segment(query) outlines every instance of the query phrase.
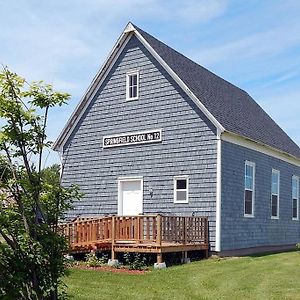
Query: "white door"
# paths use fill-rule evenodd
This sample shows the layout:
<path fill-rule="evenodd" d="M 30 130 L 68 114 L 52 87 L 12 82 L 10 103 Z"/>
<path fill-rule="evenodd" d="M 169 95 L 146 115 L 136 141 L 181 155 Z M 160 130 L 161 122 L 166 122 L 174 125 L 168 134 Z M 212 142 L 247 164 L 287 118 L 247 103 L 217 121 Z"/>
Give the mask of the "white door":
<path fill-rule="evenodd" d="M 125 180 L 119 180 L 119 207 L 118 211 L 119 215 L 131 216 L 132 215 L 138 215 L 142 213 L 143 211 L 143 180 L 141 179 L 132 179 L 128 180 L 124 179 Z"/>

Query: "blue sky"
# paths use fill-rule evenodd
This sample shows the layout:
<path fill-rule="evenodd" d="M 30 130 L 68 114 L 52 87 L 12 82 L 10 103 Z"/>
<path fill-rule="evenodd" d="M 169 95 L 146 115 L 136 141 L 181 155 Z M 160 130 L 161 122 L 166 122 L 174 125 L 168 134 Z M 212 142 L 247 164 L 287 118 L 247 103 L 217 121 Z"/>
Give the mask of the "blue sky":
<path fill-rule="evenodd" d="M 69 93 L 73 96 L 68 106 L 51 111 L 48 134 L 52 141 L 56 138 L 81 97 L 127 23 L 131 21 L 143 29 L 215 73 L 247 91 L 296 142 L 300 146 L 300 1 L 296 0 L 251 0 L 247 1 L 213 0 L 168 1 L 148 0 L 116 0 L 112 1 L 90 0 L 39 1 L 27 0 L 0 0 L 0 62 L 29 80 L 43 80 L 54 85 L 56 89 Z M 46 165 L 59 161 L 56 153 L 49 153 Z"/>

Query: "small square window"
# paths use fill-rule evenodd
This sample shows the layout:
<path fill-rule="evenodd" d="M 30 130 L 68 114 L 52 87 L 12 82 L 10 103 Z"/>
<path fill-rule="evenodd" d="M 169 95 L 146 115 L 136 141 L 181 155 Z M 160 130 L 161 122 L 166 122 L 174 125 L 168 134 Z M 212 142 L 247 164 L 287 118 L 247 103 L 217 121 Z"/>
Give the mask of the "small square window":
<path fill-rule="evenodd" d="M 188 194 L 189 186 L 188 177 L 186 176 L 174 177 L 174 203 L 188 203 Z"/>
<path fill-rule="evenodd" d="M 132 73 L 127 73 L 126 78 L 126 100 L 134 100 L 138 99 L 139 89 L 139 73 L 137 72 L 130 72 Z"/>

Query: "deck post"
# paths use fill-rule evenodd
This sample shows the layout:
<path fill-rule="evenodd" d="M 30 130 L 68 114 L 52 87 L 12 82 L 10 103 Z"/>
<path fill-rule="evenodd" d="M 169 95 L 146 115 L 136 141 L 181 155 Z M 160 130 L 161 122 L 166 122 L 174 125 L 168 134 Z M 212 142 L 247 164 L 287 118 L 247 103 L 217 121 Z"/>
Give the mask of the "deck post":
<path fill-rule="evenodd" d="M 115 216 L 112 216 L 111 221 L 111 259 L 108 260 L 108 265 L 111 266 L 117 266 L 118 264 L 118 260 L 116 259 L 116 255 L 114 249 L 115 240 L 116 236 L 115 232 L 116 232 L 115 220 Z"/>
<path fill-rule="evenodd" d="M 158 214 L 156 220 L 157 218 L 157 243 L 160 247 L 162 243 L 162 232 L 161 228 L 162 230 L 161 225 L 162 221 L 161 219 L 161 215 Z"/>
<path fill-rule="evenodd" d="M 157 263 L 154 264 L 154 269 L 162 269 L 166 268 L 166 263 L 164 262 L 163 261 L 162 253 L 160 252 L 158 252 L 157 255 Z"/>
<path fill-rule="evenodd" d="M 154 265 L 154 268 L 157 269 L 161 269 L 166 268 L 166 265 L 164 261 L 163 263 L 163 258 L 161 250 L 162 240 L 162 217 L 159 213 L 156 217 L 157 225 L 157 231 L 156 242 L 158 246 L 158 250 L 159 252 L 157 254 L 157 261 Z"/>
<path fill-rule="evenodd" d="M 188 252 L 186 251 L 182 251 L 182 254 L 181 263 L 185 264 L 190 263 L 190 258 L 188 258 Z"/>
<path fill-rule="evenodd" d="M 186 217 L 183 217 L 183 225 L 184 239 L 184 245 L 188 244 L 187 243 L 187 226 Z"/>
<path fill-rule="evenodd" d="M 162 253 L 157 253 L 157 264 L 161 264 L 163 262 L 162 257 Z"/>
<path fill-rule="evenodd" d="M 112 221 L 111 226 L 111 231 L 112 229 L 111 236 L 111 259 L 114 260 L 115 258 L 114 244 L 115 242 L 115 216 L 112 216 L 111 223 Z"/>
<path fill-rule="evenodd" d="M 141 231 L 140 226 L 141 228 L 140 223 L 140 216 L 137 216 L 137 239 L 139 244 L 141 241 Z"/>

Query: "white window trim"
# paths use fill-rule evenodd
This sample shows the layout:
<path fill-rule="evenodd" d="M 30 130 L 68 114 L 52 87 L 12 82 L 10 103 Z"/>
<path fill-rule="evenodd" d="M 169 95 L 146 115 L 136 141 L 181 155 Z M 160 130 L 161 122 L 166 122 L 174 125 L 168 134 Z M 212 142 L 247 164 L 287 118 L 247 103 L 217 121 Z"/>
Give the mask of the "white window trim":
<path fill-rule="evenodd" d="M 185 204 L 189 203 L 189 177 L 188 175 L 185 175 L 181 176 L 174 176 L 173 180 L 174 192 L 174 203 L 179 204 Z M 176 184 L 177 180 L 185 180 L 187 181 L 186 190 L 186 200 L 182 201 L 183 200 L 177 200 L 177 191 Z M 183 189 L 182 191 L 184 191 Z"/>
<path fill-rule="evenodd" d="M 294 201 L 293 194 L 293 180 L 296 179 L 297 185 L 297 218 L 293 217 L 293 210 L 292 213 L 292 220 L 294 220 L 298 221 L 299 219 L 299 177 L 294 175 L 292 177 L 292 210 L 293 208 L 293 199 Z"/>
<path fill-rule="evenodd" d="M 271 219 L 279 219 L 279 210 L 280 212 L 279 208 L 280 200 L 279 202 L 280 196 L 280 171 L 275 169 L 272 169 L 272 174 L 273 176 L 273 173 L 277 173 L 278 175 L 278 194 L 273 194 L 272 189 L 272 176 L 271 177 Z M 277 214 L 276 216 L 272 216 L 272 195 L 277 195 Z"/>
<path fill-rule="evenodd" d="M 128 101 L 137 100 L 139 97 L 139 72 L 138 70 L 134 70 L 134 71 L 127 72 L 126 75 L 126 101 Z M 129 95 L 129 77 L 132 75 L 137 75 L 137 96 L 135 97 L 130 98 Z"/>
<path fill-rule="evenodd" d="M 254 218 L 255 214 L 254 212 L 255 204 L 255 178 L 256 166 L 254 162 L 249 161 L 245 161 L 244 176 L 244 200 L 243 198 L 244 204 L 244 217 L 249 218 Z M 246 214 L 245 211 L 245 192 L 246 190 L 245 181 L 246 167 L 247 165 L 253 167 L 253 181 L 252 198 L 252 214 Z"/>

